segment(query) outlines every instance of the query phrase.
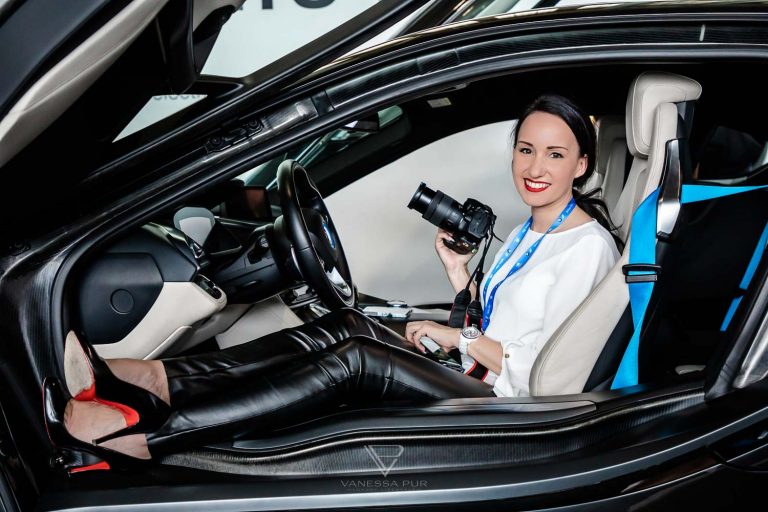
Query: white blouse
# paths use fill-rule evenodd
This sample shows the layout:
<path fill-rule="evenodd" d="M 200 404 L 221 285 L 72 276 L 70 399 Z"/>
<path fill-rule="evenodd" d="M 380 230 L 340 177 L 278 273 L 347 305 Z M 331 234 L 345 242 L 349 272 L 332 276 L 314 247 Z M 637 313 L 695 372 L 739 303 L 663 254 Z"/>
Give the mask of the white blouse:
<path fill-rule="evenodd" d="M 503 356 L 500 375 L 495 380 L 494 393 L 500 397 L 529 396 L 529 378 L 532 367 L 542 347 L 560 325 L 612 268 L 619 257 L 619 253 L 609 232 L 595 220 L 576 227 L 547 235 L 524 267 L 507 279 L 499 288 L 495 296 L 493 310 L 484 335 L 503 344 Z M 510 269 L 520 257 L 542 234 L 529 230 L 514 253 L 492 278 L 488 288 L 487 296 L 496 284 L 505 278 Z M 494 259 L 492 268 L 520 230 L 522 225 L 514 228 Z M 481 285 L 481 296 L 490 275 L 486 275 Z"/>

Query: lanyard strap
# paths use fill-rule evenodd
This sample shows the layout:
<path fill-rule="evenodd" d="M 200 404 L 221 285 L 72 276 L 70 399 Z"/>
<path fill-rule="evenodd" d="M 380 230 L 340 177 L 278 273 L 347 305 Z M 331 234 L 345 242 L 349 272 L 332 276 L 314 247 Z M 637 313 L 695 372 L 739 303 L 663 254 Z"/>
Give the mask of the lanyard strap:
<path fill-rule="evenodd" d="M 523 267 L 530 259 L 546 235 L 561 225 L 563 221 L 567 218 L 576 206 L 575 199 L 572 197 L 564 209 L 547 230 L 518 260 L 503 279 L 493 287 L 489 296 L 488 291 L 489 285 L 495 275 L 508 260 L 519 246 L 529 230 L 532 224 L 532 216 L 527 220 L 513 241 L 504 253 L 492 270 L 483 288 L 483 292 L 484 306 L 482 324 L 483 329 L 487 329 L 490 321 L 490 317 L 494 306 L 495 295 L 499 287 L 511 276 Z"/>

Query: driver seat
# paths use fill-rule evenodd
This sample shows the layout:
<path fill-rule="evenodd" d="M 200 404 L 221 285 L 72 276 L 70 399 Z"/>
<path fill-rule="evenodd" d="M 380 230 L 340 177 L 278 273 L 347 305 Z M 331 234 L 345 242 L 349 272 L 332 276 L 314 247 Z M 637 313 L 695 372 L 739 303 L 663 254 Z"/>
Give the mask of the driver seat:
<path fill-rule="evenodd" d="M 623 253 L 615 265 L 593 291 L 563 323 L 544 345 L 535 362 L 529 378 L 530 396 L 573 394 L 583 392 L 599 360 L 609 339 L 617 336 L 628 341 L 632 327 L 629 305 L 629 294 L 622 268 L 629 260 L 629 236 L 632 215 L 641 202 L 659 186 L 664 167 L 666 146 L 669 141 L 678 138 L 678 103 L 694 101 L 699 98 L 702 89 L 699 83 L 689 78 L 671 73 L 647 72 L 638 76 L 631 85 L 626 104 L 626 140 L 634 159 L 627 182 L 610 216 L 619 229 L 619 235 L 626 243 Z M 612 357 L 613 372 L 617 367 L 621 356 L 621 352 Z"/>

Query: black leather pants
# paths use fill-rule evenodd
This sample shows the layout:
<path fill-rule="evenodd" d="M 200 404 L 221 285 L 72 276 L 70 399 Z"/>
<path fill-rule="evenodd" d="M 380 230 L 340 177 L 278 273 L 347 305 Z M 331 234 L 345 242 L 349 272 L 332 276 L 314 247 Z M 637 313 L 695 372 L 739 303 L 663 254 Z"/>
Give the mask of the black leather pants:
<path fill-rule="evenodd" d="M 449 398 L 494 396 L 491 386 L 430 361 L 419 354 L 399 335 L 353 310 L 341 310 L 325 316 L 311 323 L 271 334 L 250 342 L 217 352 L 163 361 L 168 377 L 173 412 L 162 428 L 146 436 L 153 455 L 208 443 L 219 442 L 253 432 L 258 432 L 296 423 L 330 412 L 342 403 L 354 405 L 386 400 L 428 400 Z"/>
<path fill-rule="evenodd" d="M 219 351 L 187 357 L 171 358 L 163 360 L 168 380 L 172 407 L 180 407 L 190 397 L 197 397 L 209 391 L 239 385 L 249 377 L 262 375 L 265 369 L 294 361 L 302 355 L 321 350 L 353 336 L 367 336 L 407 350 L 413 350 L 413 346 L 392 330 L 374 321 L 355 309 L 345 308 L 330 313 L 309 323 L 275 332 L 243 344 Z"/>

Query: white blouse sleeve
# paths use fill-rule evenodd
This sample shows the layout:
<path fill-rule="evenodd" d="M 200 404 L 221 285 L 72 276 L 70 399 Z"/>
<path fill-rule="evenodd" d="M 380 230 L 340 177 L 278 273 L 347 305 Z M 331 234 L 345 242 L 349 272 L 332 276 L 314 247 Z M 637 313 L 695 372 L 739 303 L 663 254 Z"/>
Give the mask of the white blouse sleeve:
<path fill-rule="evenodd" d="M 599 236 L 586 236 L 560 255 L 552 273 L 548 273 L 539 283 L 532 283 L 538 290 L 528 288 L 527 299 L 536 304 L 537 309 L 544 311 L 540 321 L 536 323 L 537 327 L 526 332 L 516 339 L 501 339 L 503 354 L 501 373 L 496 383 L 496 393 L 502 396 L 528 396 L 530 372 L 539 353 L 548 339 L 585 298 L 614 265 L 615 259 L 607 241 Z"/>

